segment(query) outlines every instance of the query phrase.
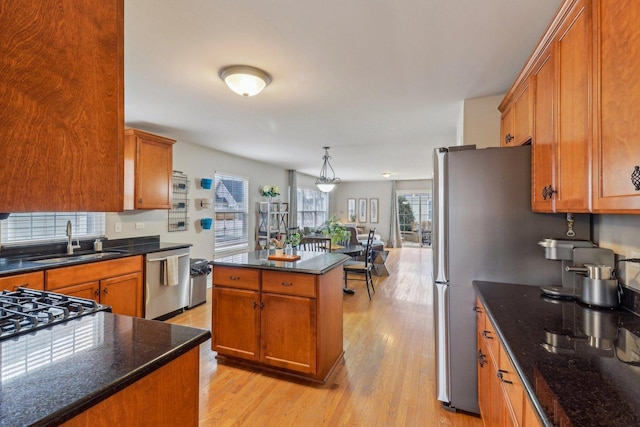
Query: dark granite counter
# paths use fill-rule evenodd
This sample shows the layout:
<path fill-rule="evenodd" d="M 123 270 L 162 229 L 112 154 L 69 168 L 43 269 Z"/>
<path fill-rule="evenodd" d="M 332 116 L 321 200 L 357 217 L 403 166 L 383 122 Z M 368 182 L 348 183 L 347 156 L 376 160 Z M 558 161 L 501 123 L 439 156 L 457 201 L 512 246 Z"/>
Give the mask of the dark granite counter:
<path fill-rule="evenodd" d="M 542 297 L 538 287 L 475 281 L 474 286 L 479 297 L 485 306 L 486 312 L 521 378 L 527 392 L 546 425 L 554 425 L 553 405 L 560 409 L 555 413 L 563 413 L 574 426 L 623 426 L 640 425 L 640 317 L 623 309 L 612 310 L 591 308 L 572 301 L 552 300 Z"/>
<path fill-rule="evenodd" d="M 150 236 L 146 237 L 108 240 L 103 240 L 103 246 L 102 257 L 98 259 L 79 259 L 67 262 L 51 264 L 34 262 L 39 258 L 54 254 L 64 255 L 66 251 L 66 245 L 60 244 L 43 245 L 4 249 L 0 254 L 0 277 L 10 275 L 50 269 L 88 263 L 139 255 L 145 255 L 149 253 L 182 248 L 193 246 L 189 243 L 172 243 L 160 242 L 159 236 Z M 92 250 L 93 241 L 81 241 L 81 248 L 74 250 L 74 254 L 79 255 L 96 253 Z"/>
<path fill-rule="evenodd" d="M 335 253 L 314 252 L 304 251 L 294 251 L 294 253 L 302 257 L 298 260 L 293 262 L 277 261 L 267 260 L 269 254 L 268 250 L 259 250 L 215 259 L 210 264 L 217 266 L 225 266 L 253 268 L 257 268 L 267 270 L 274 270 L 298 273 L 323 274 L 342 264 L 351 258 L 347 255 Z"/>
<path fill-rule="evenodd" d="M 137 318 L 100 312 L 0 342 L 0 352 L 2 356 L 0 398 L 0 422 L 1 426 L 57 425 L 84 411 L 201 344 L 211 337 L 210 331 Z"/>

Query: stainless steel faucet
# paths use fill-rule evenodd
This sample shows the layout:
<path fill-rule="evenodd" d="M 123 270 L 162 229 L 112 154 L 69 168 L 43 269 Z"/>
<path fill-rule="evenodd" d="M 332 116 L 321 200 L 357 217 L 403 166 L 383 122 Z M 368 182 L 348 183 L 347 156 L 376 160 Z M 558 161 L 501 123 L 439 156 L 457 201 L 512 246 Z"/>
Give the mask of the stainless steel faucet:
<path fill-rule="evenodd" d="M 76 245 L 73 244 L 72 235 L 72 225 L 70 220 L 67 221 L 66 230 L 66 234 L 68 238 L 67 250 L 67 254 L 71 255 L 72 253 L 73 255 L 73 250 L 76 248 L 80 248 L 80 245 L 78 239 Z"/>

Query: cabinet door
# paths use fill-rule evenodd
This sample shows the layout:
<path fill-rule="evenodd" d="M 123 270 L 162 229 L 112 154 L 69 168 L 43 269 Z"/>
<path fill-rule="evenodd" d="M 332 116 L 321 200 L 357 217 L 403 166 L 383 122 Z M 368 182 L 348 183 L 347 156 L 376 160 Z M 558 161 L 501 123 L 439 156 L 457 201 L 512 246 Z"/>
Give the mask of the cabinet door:
<path fill-rule="evenodd" d="M 260 293 L 257 291 L 216 287 L 214 285 L 212 301 L 212 349 L 220 354 L 251 360 L 259 361 L 260 319 Z"/>
<path fill-rule="evenodd" d="M 143 138 L 138 138 L 137 150 L 136 177 L 136 209 L 169 209 L 171 197 L 172 153 L 172 146 L 165 143 Z"/>
<path fill-rule="evenodd" d="M 595 93 L 596 99 L 594 147 L 593 154 L 593 207 L 595 212 L 624 213 L 640 213 L 640 182 L 634 185 L 631 178 L 637 167 L 640 172 L 640 97 L 639 60 L 640 56 L 640 38 L 638 34 L 638 22 L 640 22 L 640 2 L 633 0 L 594 0 L 594 17 L 596 32 L 596 44 Z"/>
<path fill-rule="evenodd" d="M 127 315 L 137 317 L 142 317 L 142 309 L 143 305 L 142 296 L 142 273 L 133 273 L 125 275 L 102 280 L 100 282 L 100 303 L 111 306 L 113 313 Z"/>
<path fill-rule="evenodd" d="M 478 377 L 478 402 L 481 416 L 485 418 L 489 417 L 490 409 L 491 390 L 490 385 L 490 376 L 493 370 L 489 357 L 486 341 L 480 334 L 480 331 L 478 334 L 478 365 L 477 369 Z"/>
<path fill-rule="evenodd" d="M 124 117 L 123 0 L 57 0 L 53 8 L 48 2 L 3 2 L 0 17 L 0 139 L 0 181 L 6 184 L 0 194 L 0 204 L 3 212 L 64 211 L 122 211 L 122 160 Z"/>
<path fill-rule="evenodd" d="M 515 146 L 514 128 L 513 105 L 509 105 L 503 113 L 501 117 L 501 147 L 508 147 Z"/>
<path fill-rule="evenodd" d="M 55 290 L 54 292 L 77 297 L 82 298 L 93 300 L 100 303 L 100 283 L 97 281 L 93 281 L 85 283 L 61 288 Z"/>
<path fill-rule="evenodd" d="M 261 331 L 261 362 L 274 366 L 304 373 L 316 373 L 316 299 L 268 293 L 262 293 L 262 299 L 263 305 Z"/>
<path fill-rule="evenodd" d="M 0 291 L 5 290 L 12 291 L 19 287 L 25 287 L 38 290 L 44 290 L 44 272 L 35 272 L 33 273 L 27 273 L 4 277 L 0 278 Z"/>
<path fill-rule="evenodd" d="M 489 377 L 488 381 L 490 398 L 489 396 L 489 412 L 486 425 L 490 427 L 497 426 L 502 426 L 505 418 L 505 406 L 503 392 L 502 394 L 501 382 L 497 375 L 497 364 L 494 364 L 494 359 L 490 357 L 490 361 L 487 366 L 489 367 Z"/>
<path fill-rule="evenodd" d="M 558 98 L 559 102 L 558 121 L 558 139 L 556 149 L 556 171 L 557 198 L 555 202 L 555 210 L 559 212 L 588 212 L 591 186 L 589 181 L 591 132 L 591 71 L 592 65 L 591 44 L 591 13 L 584 0 L 577 1 L 558 33 L 556 57 L 558 63 Z"/>
<path fill-rule="evenodd" d="M 556 83 L 555 62 L 553 53 L 554 43 L 542 55 L 533 71 L 532 86 L 534 101 L 534 113 L 535 119 L 532 143 L 532 182 L 531 186 L 532 198 L 532 211 L 537 212 L 554 212 L 553 195 L 556 188 L 554 184 L 555 145 L 556 139 L 555 129 L 556 115 L 555 87 Z"/>
<path fill-rule="evenodd" d="M 531 139 L 532 135 L 532 112 L 529 80 L 525 80 L 523 83 L 521 88 L 516 95 L 513 107 L 513 131 L 515 140 L 514 140 L 512 145 L 523 145 Z"/>

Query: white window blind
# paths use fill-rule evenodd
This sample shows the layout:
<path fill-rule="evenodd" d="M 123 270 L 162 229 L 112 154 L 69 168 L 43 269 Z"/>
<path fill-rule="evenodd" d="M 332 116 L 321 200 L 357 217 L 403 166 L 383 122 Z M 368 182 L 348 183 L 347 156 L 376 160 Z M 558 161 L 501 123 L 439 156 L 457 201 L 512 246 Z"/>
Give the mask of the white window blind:
<path fill-rule="evenodd" d="M 215 236 L 215 253 L 244 249 L 248 247 L 248 179 L 238 176 L 231 175 L 215 172 L 215 216 L 214 220 Z"/>
<path fill-rule="evenodd" d="M 298 213 L 297 214 L 297 222 L 299 227 L 307 227 L 314 230 L 322 226 L 328 218 L 328 194 L 317 190 L 302 188 L 296 188 Z"/>
<path fill-rule="evenodd" d="M 3 246 L 15 245 L 29 243 L 44 243 L 63 240 L 67 238 L 66 233 L 67 220 L 72 222 L 72 238 L 90 238 L 104 236 L 105 232 L 105 213 L 87 212 L 41 212 L 39 213 L 12 213 L 7 219 L 0 222 L 1 233 L 0 238 Z"/>

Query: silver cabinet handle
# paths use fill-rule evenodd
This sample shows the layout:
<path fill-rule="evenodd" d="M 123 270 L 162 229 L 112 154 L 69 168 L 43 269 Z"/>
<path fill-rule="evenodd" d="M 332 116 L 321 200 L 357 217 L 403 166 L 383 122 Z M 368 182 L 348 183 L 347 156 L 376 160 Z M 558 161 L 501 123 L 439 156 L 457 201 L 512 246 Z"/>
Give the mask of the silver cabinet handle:
<path fill-rule="evenodd" d="M 281 282 L 281 285 L 284 286 L 289 287 L 293 285 L 293 283 L 289 282 Z"/>

